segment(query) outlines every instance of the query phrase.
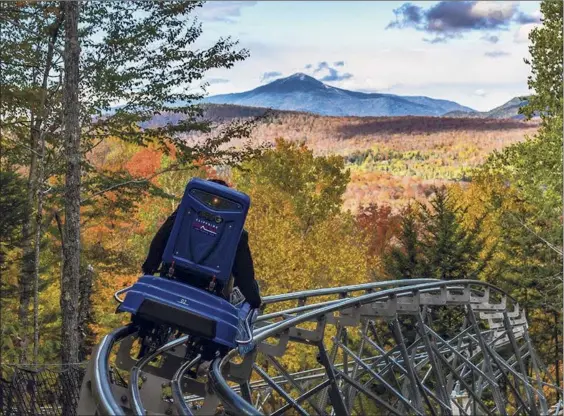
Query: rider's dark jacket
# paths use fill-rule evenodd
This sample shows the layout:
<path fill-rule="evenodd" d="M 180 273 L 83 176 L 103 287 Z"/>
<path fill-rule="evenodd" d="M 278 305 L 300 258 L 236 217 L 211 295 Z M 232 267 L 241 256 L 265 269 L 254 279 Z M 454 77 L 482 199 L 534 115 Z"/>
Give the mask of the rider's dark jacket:
<path fill-rule="evenodd" d="M 258 308 L 261 303 L 259 288 L 255 278 L 253 262 L 248 242 L 248 234 L 246 230 L 243 230 L 237 249 L 232 272 L 234 279 L 234 286 L 237 286 L 252 308 Z M 150 246 L 148 255 L 142 267 L 143 274 L 154 274 L 159 268 L 165 248 L 173 227 L 177 212 L 175 210 L 167 219 L 160 228 L 153 239 Z"/>

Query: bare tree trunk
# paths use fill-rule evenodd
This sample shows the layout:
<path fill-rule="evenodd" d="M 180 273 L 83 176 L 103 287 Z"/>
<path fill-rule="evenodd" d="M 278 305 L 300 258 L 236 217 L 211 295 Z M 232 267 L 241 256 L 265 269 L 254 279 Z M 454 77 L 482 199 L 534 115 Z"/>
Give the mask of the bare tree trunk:
<path fill-rule="evenodd" d="M 20 290 L 19 320 L 21 328 L 22 347 L 20 353 L 20 362 L 26 361 L 28 344 L 29 308 L 33 289 L 34 307 L 34 347 L 33 358 L 35 363 L 37 358 L 38 338 L 38 305 L 37 294 L 39 271 L 39 262 L 43 198 L 42 187 L 45 180 L 44 175 L 45 133 L 43 129 L 45 120 L 48 114 L 47 101 L 49 76 L 53 62 L 54 52 L 54 47 L 62 22 L 62 14 L 51 28 L 45 64 L 42 75 L 42 80 L 40 92 L 38 114 L 32 114 L 31 121 L 30 144 L 31 157 L 28 181 L 28 208 L 27 217 L 22 228 L 23 254 L 23 262 L 18 283 Z"/>
<path fill-rule="evenodd" d="M 40 247 L 42 228 L 43 192 L 41 186 L 43 178 L 43 166 L 41 166 L 39 174 L 38 173 L 40 186 L 38 188 L 38 196 L 35 231 L 35 240 L 33 282 L 33 329 L 33 363 L 37 364 L 39 345 L 39 263 Z M 45 144 L 43 138 L 43 142 L 39 164 L 43 165 L 44 148 Z"/>
<path fill-rule="evenodd" d="M 35 207 L 36 187 L 36 174 L 37 158 L 38 136 L 35 129 L 36 123 L 35 114 L 32 109 L 30 117 L 30 125 L 31 125 L 29 146 L 30 152 L 30 160 L 27 184 L 27 206 L 25 212 L 25 218 L 22 228 L 22 263 L 18 277 L 19 303 L 18 315 L 20 328 L 20 337 L 21 339 L 19 359 L 21 363 L 25 362 L 27 358 L 28 337 L 29 333 L 28 327 L 29 323 L 28 317 L 29 309 L 32 275 L 32 271 L 34 268 L 32 236 L 33 230 L 33 208 Z M 33 85 L 36 85 L 38 73 L 34 70 L 32 78 Z M 39 61 L 39 52 L 40 46 L 38 41 L 36 46 L 37 50 L 37 58 Z M 47 72 L 47 67 L 44 72 Z"/>
<path fill-rule="evenodd" d="M 18 318 L 19 318 L 21 344 L 20 355 L 19 359 L 21 363 L 25 362 L 27 357 L 27 353 L 29 330 L 29 319 L 28 319 L 31 296 L 31 286 L 33 278 L 34 262 L 34 250 L 32 237 L 33 233 L 33 214 L 36 198 L 36 182 L 37 150 L 38 139 L 34 129 L 32 128 L 30 139 L 31 157 L 27 185 L 28 190 L 27 195 L 27 201 L 26 218 L 23 224 L 22 231 L 22 264 L 18 278 L 19 300 Z M 34 125 L 32 120 L 32 126 Z"/>
<path fill-rule="evenodd" d="M 80 202 L 81 180 L 80 130 L 79 119 L 79 67 L 80 49 L 78 37 L 78 24 L 80 1 L 60 1 L 60 7 L 64 12 L 65 36 L 64 57 L 63 114 L 63 124 L 66 166 L 66 172 L 64 192 L 64 204 L 65 212 L 62 278 L 60 303 L 62 316 L 61 337 L 61 360 L 67 371 L 61 372 L 61 377 L 66 378 L 72 374 L 69 364 L 78 362 L 79 338 L 79 330 L 78 325 L 79 307 L 80 259 L 81 250 L 80 243 Z M 64 416 L 74 414 L 76 405 L 71 394 L 63 394 L 62 412 Z"/>
<path fill-rule="evenodd" d="M 41 128 L 48 116 L 47 97 L 47 88 L 49 75 L 54 55 L 54 46 L 56 42 L 62 22 L 63 17 L 61 12 L 58 18 L 52 27 L 46 60 L 46 68 L 43 75 L 40 114 L 37 127 L 39 138 L 38 142 L 37 165 L 37 209 L 35 217 L 35 223 L 33 283 L 34 315 L 33 364 L 37 363 L 39 343 L 39 293 L 38 289 L 39 283 L 40 250 L 42 231 L 43 211 L 45 176 L 45 130 Z"/>
<path fill-rule="evenodd" d="M 89 264 L 81 277 L 79 288 L 80 292 L 80 306 L 78 322 L 79 332 L 80 336 L 79 341 L 79 361 L 83 361 L 90 353 L 90 344 L 89 346 L 91 332 L 89 326 L 92 320 L 92 306 L 91 297 L 94 274 L 94 268 Z"/>
<path fill-rule="evenodd" d="M 64 195 L 65 218 L 64 229 L 63 264 L 61 295 L 62 328 L 61 347 L 61 358 L 63 364 L 77 362 L 79 341 L 78 326 L 79 302 L 80 262 L 80 206 L 81 172 L 79 111 L 78 91 L 79 87 L 79 62 L 80 50 L 78 38 L 78 23 L 80 3 L 75 1 L 61 1 L 65 16 L 64 79 L 63 97 L 65 154 L 66 162 L 66 173 Z"/>

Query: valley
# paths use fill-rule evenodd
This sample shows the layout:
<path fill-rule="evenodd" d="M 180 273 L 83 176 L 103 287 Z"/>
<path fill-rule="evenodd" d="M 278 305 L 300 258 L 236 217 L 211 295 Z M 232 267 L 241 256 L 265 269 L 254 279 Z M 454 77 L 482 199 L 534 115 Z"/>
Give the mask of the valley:
<path fill-rule="evenodd" d="M 410 198 L 423 199 L 431 186 L 448 182 L 469 180 L 473 168 L 483 163 L 489 154 L 534 134 L 539 126 L 537 121 L 524 121 L 515 119 L 431 117 L 408 116 L 404 117 L 346 117 L 324 116 L 304 112 L 272 110 L 269 115 L 257 123 L 251 135 L 252 145 L 271 144 L 277 138 L 304 143 L 318 155 L 334 154 L 343 156 L 351 173 L 351 179 L 345 195 L 345 208 L 356 212 L 357 206 L 372 203 L 388 205 L 397 210 L 406 204 Z M 205 116 L 218 124 L 265 115 L 266 109 L 231 105 L 206 105 Z M 162 124 L 164 120 L 154 119 L 154 123 Z"/>

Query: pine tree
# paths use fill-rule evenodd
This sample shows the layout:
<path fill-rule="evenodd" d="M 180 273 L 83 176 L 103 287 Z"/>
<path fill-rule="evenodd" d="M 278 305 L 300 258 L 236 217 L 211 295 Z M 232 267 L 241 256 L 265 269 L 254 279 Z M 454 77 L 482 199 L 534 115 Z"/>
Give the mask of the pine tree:
<path fill-rule="evenodd" d="M 422 256 L 419 238 L 419 225 L 416 210 L 409 205 L 402 213 L 400 229 L 396 246 L 391 248 L 384 258 L 385 269 L 388 275 L 394 279 L 404 279 L 421 278 L 424 271 L 424 262 Z"/>
<path fill-rule="evenodd" d="M 463 224 L 464 217 L 468 209 L 455 203 L 447 188 L 443 187 L 433 187 L 434 194 L 429 201 L 429 205 L 420 202 L 416 208 L 407 210 L 404 214 L 398 244 L 388 254 L 386 264 L 387 273 L 394 279 L 417 278 L 433 278 L 442 280 L 477 279 L 491 261 L 493 249 L 486 250 L 482 227 L 485 216 L 479 217 L 469 228 Z M 434 309 L 432 318 L 435 329 L 441 336 L 448 339 L 454 336 L 462 323 L 463 311 L 452 308 L 440 307 Z M 401 322 L 405 329 L 408 341 L 413 342 L 416 336 L 415 321 L 410 317 L 402 317 Z"/>
<path fill-rule="evenodd" d="M 504 276 L 500 283 L 527 309 L 533 342 L 538 345 L 546 362 L 553 362 L 557 370 L 562 356 L 562 276 L 563 254 L 562 237 L 563 141 L 563 76 L 562 72 L 563 52 L 562 26 L 563 22 L 563 2 L 547 0 L 541 3 L 542 24 L 529 34 L 531 60 L 524 60 L 531 68 L 528 84 L 533 93 L 522 112 L 527 116 L 540 115 L 543 123 L 535 135 L 492 155 L 474 178 L 486 190 L 491 183 L 504 184 L 494 188 L 490 193 L 488 202 L 493 210 L 498 212 L 501 231 L 499 248 L 503 255 Z"/>
<path fill-rule="evenodd" d="M 424 260 L 424 269 L 423 273 L 426 277 L 444 280 L 469 279 L 477 279 L 491 258 L 491 253 L 484 253 L 485 240 L 482 236 L 482 224 L 485 217 L 481 217 L 469 228 L 463 226 L 462 221 L 467 209 L 456 204 L 452 199 L 446 187 L 434 188 L 434 196 L 430 201 L 430 207 L 421 204 L 419 219 L 422 229 L 420 244 Z"/>
<path fill-rule="evenodd" d="M 470 278 L 474 279 L 478 278 L 491 259 L 492 250 L 485 251 L 485 240 L 483 236 L 482 224 L 485 216 L 480 217 L 469 227 L 463 225 L 463 219 L 467 209 L 456 204 L 450 195 L 446 186 L 433 189 L 434 194 L 427 205 L 421 202 L 415 207 L 404 211 L 397 245 L 389 251 L 386 261 L 386 270 L 390 276 L 397 279 L 412 278 L 434 278 L 444 280 L 450 280 Z"/>

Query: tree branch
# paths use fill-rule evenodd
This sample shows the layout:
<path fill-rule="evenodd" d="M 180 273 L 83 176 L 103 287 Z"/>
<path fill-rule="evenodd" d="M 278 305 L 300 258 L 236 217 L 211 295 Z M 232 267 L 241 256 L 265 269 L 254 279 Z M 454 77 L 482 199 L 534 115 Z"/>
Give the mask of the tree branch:
<path fill-rule="evenodd" d="M 178 168 L 179 164 L 177 164 L 170 167 L 143 178 L 134 179 L 119 183 L 97 192 L 81 200 L 81 205 L 88 201 L 94 198 L 103 194 L 120 188 L 128 185 L 135 184 L 141 184 L 146 183 L 152 179 L 162 174 L 174 171 L 181 171 L 193 169 L 193 166 L 182 168 Z"/>
<path fill-rule="evenodd" d="M 24 31 L 32 35 L 36 35 L 37 37 L 37 33 L 33 31 L 22 25 L 15 19 L 16 20 L 11 20 L 11 23 L 12 23 Z M 65 55 L 64 54 L 62 50 L 55 46 L 51 39 L 49 39 L 48 43 L 53 49 L 55 51 L 61 56 Z M 6 21 L 10 21 L 10 20 L 10 19 L 3 18 L 0 14 L 0 20 Z M 64 20 L 61 17 L 60 21 Z"/>
<path fill-rule="evenodd" d="M 528 231 L 536 237 L 543 242 L 552 250 L 562 257 L 564 254 L 562 250 L 552 244 L 537 233 L 532 229 L 525 223 L 518 218 L 518 217 L 511 213 L 509 214 L 516 220 Z"/>

